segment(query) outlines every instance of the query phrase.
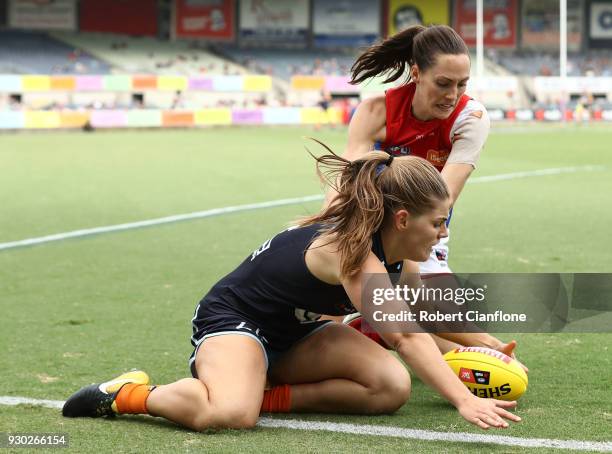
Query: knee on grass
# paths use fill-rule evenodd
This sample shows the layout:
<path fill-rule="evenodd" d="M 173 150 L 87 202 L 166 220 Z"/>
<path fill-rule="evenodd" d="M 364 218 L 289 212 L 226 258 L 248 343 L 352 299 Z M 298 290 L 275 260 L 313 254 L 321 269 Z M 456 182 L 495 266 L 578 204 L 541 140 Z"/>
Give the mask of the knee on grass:
<path fill-rule="evenodd" d="M 373 377 L 368 387 L 369 395 L 371 400 L 370 409 L 371 413 L 375 413 L 386 414 L 395 412 L 409 400 L 411 391 L 411 382 L 409 373 L 399 362 L 393 361 L 398 364 L 379 369 L 378 373 Z"/>
<path fill-rule="evenodd" d="M 205 416 L 196 416 L 189 428 L 197 431 L 201 431 L 212 428 L 217 429 L 250 429 L 256 426 L 259 415 L 259 411 L 254 411 L 242 408 L 221 408 L 212 410 L 212 414 Z"/>

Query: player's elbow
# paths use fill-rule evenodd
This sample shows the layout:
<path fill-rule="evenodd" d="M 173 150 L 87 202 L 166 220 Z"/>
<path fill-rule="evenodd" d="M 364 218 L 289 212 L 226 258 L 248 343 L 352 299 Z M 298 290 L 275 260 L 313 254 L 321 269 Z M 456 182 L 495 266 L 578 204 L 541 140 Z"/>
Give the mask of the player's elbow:
<path fill-rule="evenodd" d="M 423 336 L 429 336 L 429 334 L 421 333 L 403 333 L 398 335 L 397 339 L 394 340 L 394 350 L 403 358 L 410 357 L 411 355 L 419 346 Z"/>

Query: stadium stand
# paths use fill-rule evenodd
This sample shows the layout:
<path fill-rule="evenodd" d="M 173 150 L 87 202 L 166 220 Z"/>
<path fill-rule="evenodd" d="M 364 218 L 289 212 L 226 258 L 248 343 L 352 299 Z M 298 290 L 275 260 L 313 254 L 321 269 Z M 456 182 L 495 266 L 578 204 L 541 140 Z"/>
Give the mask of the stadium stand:
<path fill-rule="evenodd" d="M 162 74 L 183 75 L 206 74 L 239 75 L 247 72 L 243 67 L 215 55 L 209 51 L 207 45 L 201 43 L 184 41 L 164 41 L 150 37 L 133 37 L 125 35 L 98 33 L 78 33 L 58 32 L 53 34 L 54 37 L 72 46 L 80 48 L 111 64 L 115 72 L 128 73 Z"/>
<path fill-rule="evenodd" d="M 545 52 L 523 51 L 505 52 L 489 52 L 487 57 L 499 65 L 504 67 L 512 73 L 517 75 L 534 76 L 559 76 L 559 57 L 557 53 Z M 590 51 L 584 53 L 568 55 L 568 76 L 612 76 L 612 62 L 608 54 L 602 52 Z"/>
<path fill-rule="evenodd" d="M 250 72 L 269 75 L 287 80 L 296 75 L 335 76 L 348 76 L 352 65 L 359 53 L 359 49 L 351 49 L 343 52 L 305 49 L 263 49 L 241 48 L 230 46 L 215 46 L 215 51 L 233 61 L 247 68 Z M 487 59 L 484 66 L 485 76 L 502 76 L 511 75 L 510 71 L 495 61 Z M 472 60 L 475 61 L 475 55 L 471 55 Z"/>
<path fill-rule="evenodd" d="M 0 30 L 0 73 L 11 74 L 105 74 L 110 72 L 110 66 L 102 60 L 96 58 L 78 46 L 72 46 L 57 40 L 43 32 L 12 30 Z"/>
<path fill-rule="evenodd" d="M 0 16 L 0 109 L 11 112 L 73 110 L 102 111 L 124 109 L 128 112 L 142 110 L 192 111 L 214 109 L 214 119 L 199 122 L 240 123 L 247 115 L 266 115 L 264 122 L 304 122 L 321 123 L 319 116 L 322 104 L 350 111 L 362 98 L 379 95 L 391 86 L 405 82 L 404 78 L 385 85 L 383 76 L 358 86 L 349 85 L 350 68 L 361 50 L 359 38 L 328 46 L 316 40 L 315 16 L 306 24 L 278 22 L 287 6 L 281 1 L 270 2 L 275 8 L 257 11 L 255 22 L 247 17 L 255 10 L 235 7 L 242 2 L 222 1 L 227 7 L 221 22 L 202 22 L 202 12 L 183 10 L 183 21 L 175 20 L 179 11 L 170 0 L 110 0 L 102 6 L 94 0 L 82 0 L 76 10 L 54 8 L 54 1 L 23 9 L 28 13 L 19 20 Z M 544 27 L 538 22 L 528 40 L 515 26 L 515 42 L 511 45 L 485 45 L 484 77 L 478 77 L 474 52 L 468 92 L 495 113 L 495 118 L 558 120 L 560 113 L 537 117 L 539 111 L 592 110 L 595 119 L 612 119 L 610 81 L 612 70 L 608 41 L 575 36 L 567 64 L 568 76 L 561 87 L 558 76 L 560 63 L 554 39 L 556 19 Z M 11 125 L 35 124 L 44 127 L 56 123 L 31 121 L 9 116 L 5 123 Z M 47 31 L 45 14 L 52 14 L 62 27 Z M 111 3 L 123 13 L 103 14 Z M 469 18 L 458 24 L 469 36 Z M 148 125 L 166 125 L 163 121 L 137 120 Z M 1 9 L 7 14 L 10 1 L 0 0 Z M 306 109 L 299 114 L 287 114 L 283 109 Z M 300 40 L 298 46 L 292 41 L 297 35 Z M 584 5 L 583 17 L 590 10 Z"/>
<path fill-rule="evenodd" d="M 354 60 L 358 53 L 357 50 L 342 52 L 334 52 L 304 49 L 248 49 L 226 46 L 219 46 L 215 49 L 221 54 L 245 67 L 251 72 L 264 74 L 288 80 L 295 75 L 347 75 Z"/>

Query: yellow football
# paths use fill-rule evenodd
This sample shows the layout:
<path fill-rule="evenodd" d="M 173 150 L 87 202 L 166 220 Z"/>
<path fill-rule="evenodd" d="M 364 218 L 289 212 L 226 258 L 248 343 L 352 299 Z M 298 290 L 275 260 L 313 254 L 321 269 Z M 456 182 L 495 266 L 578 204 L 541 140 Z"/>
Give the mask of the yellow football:
<path fill-rule="evenodd" d="M 513 401 L 517 399 L 527 390 L 528 380 L 525 372 L 516 360 L 496 350 L 480 347 L 462 347 L 450 351 L 443 356 L 445 360 L 459 378 L 473 394 L 479 397 Z"/>

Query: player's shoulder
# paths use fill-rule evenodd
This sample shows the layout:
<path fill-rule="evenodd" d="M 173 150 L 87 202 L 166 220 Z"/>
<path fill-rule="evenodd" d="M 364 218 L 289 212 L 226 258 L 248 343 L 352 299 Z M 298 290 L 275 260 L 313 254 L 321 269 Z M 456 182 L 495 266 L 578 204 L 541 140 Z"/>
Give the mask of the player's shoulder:
<path fill-rule="evenodd" d="M 358 106 L 358 110 L 361 114 L 377 116 L 382 114 L 384 116 L 386 109 L 385 95 L 378 95 L 376 96 L 369 97 L 361 101 L 360 105 Z"/>
<path fill-rule="evenodd" d="M 379 140 L 380 132 L 385 126 L 387 114 L 384 96 L 374 96 L 366 99 L 362 101 L 351 121 L 349 128 L 349 141 L 368 142 Z"/>
<path fill-rule="evenodd" d="M 468 125 L 477 123 L 483 126 L 489 127 L 489 120 L 488 113 L 485 106 L 480 102 L 474 99 L 470 98 L 454 120 L 452 127 L 452 129 L 456 129 L 464 125 Z"/>
<path fill-rule="evenodd" d="M 467 102 L 464 107 L 459 114 L 456 120 L 464 119 L 470 116 L 478 118 L 481 118 L 488 115 L 486 108 L 482 103 L 472 98 L 470 98 Z"/>
<path fill-rule="evenodd" d="M 321 281 L 336 285 L 340 283 L 341 267 L 341 259 L 337 243 L 324 236 L 317 236 L 306 249 L 305 258 L 306 265 L 311 274 L 318 278 Z"/>

